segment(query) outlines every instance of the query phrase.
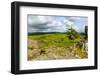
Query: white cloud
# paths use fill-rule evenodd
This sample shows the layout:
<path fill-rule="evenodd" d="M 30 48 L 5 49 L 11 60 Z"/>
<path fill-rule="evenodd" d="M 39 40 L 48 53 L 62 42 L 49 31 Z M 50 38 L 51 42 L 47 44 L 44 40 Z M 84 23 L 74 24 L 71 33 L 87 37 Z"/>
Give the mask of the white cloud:
<path fill-rule="evenodd" d="M 78 31 L 83 30 L 81 29 L 85 30 L 82 28 L 80 27 L 82 27 L 86 24 L 87 20 L 87 18 L 85 17 L 72 17 L 68 16 L 64 17 L 58 16 L 43 16 L 33 15 L 29 15 L 28 18 L 28 32 L 66 32 L 68 28 L 72 27 L 73 28 Z"/>
<path fill-rule="evenodd" d="M 77 26 L 75 25 L 74 21 L 71 21 L 66 19 L 65 21 L 64 19 L 64 22 L 66 26 L 67 29 L 71 28 L 71 27 L 77 31 L 79 30 Z"/>
<path fill-rule="evenodd" d="M 82 19 L 82 17 L 69 17 L 69 21 L 70 20 L 74 21 Z"/>
<path fill-rule="evenodd" d="M 66 19 L 65 21 L 64 19 L 64 24 L 65 22 L 66 26 L 70 26 L 74 25 L 74 22 L 70 21 Z"/>
<path fill-rule="evenodd" d="M 28 23 L 29 25 L 42 24 L 49 22 L 48 18 L 46 17 L 48 16 L 35 16 L 29 15 L 28 18 Z"/>
<path fill-rule="evenodd" d="M 28 32 L 64 32 L 67 30 L 64 30 L 66 26 L 61 22 L 56 20 L 56 19 L 53 18 L 53 16 L 34 16 L 30 15 L 29 17 L 28 15 L 28 25 L 29 27 Z"/>

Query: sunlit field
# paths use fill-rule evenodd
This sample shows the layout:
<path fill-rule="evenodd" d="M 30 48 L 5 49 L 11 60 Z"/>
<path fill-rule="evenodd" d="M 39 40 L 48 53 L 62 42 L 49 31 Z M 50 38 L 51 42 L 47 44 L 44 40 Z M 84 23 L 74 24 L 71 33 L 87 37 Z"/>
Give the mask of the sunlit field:
<path fill-rule="evenodd" d="M 28 26 L 28 41 L 27 52 L 27 59 L 28 61 L 41 60 L 58 60 L 67 59 L 65 60 L 72 59 L 87 59 L 88 57 L 88 17 L 84 16 L 85 17 L 77 16 L 66 16 L 50 15 L 35 15 L 29 14 L 27 18 L 29 19 L 27 20 Z"/>
<path fill-rule="evenodd" d="M 29 61 L 34 60 L 48 60 L 63 59 L 83 59 L 88 58 L 88 51 L 87 47 L 85 43 L 87 43 L 87 39 L 83 38 L 86 36 L 84 35 L 80 35 L 80 37 L 73 39 L 69 39 L 69 36 L 67 34 L 59 33 L 54 34 L 56 33 L 52 34 L 32 34 L 30 35 L 29 33 L 28 38 L 28 58 L 27 58 Z M 80 42 L 82 42 L 83 40 L 84 44 L 84 46 L 82 43 L 82 46 Z"/>

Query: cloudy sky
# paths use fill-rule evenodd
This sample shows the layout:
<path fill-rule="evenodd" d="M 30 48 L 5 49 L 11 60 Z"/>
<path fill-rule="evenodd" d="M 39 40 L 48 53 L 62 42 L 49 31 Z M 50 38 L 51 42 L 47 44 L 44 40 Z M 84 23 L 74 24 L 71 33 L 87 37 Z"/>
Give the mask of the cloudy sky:
<path fill-rule="evenodd" d="M 29 33 L 36 32 L 66 32 L 68 28 L 70 28 L 72 25 L 72 29 L 73 28 L 79 32 L 84 32 L 84 26 L 88 24 L 88 18 L 86 17 L 72 16 L 49 16 L 35 15 L 28 15 L 28 31 Z"/>

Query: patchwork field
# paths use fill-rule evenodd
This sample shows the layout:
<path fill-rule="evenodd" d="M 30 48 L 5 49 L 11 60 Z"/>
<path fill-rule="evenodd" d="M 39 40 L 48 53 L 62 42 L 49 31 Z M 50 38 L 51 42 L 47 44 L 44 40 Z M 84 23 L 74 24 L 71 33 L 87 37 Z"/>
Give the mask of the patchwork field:
<path fill-rule="evenodd" d="M 59 34 L 42 34 L 34 35 L 36 34 L 28 35 L 28 55 L 27 59 L 30 61 L 35 60 L 47 60 L 62 59 L 81 59 L 88 58 L 88 53 L 86 52 L 88 52 L 85 46 L 85 45 L 81 47 L 77 45 L 81 40 L 83 37 L 84 39 L 84 35 L 81 36 L 81 38 L 77 38 L 73 40 L 71 40 L 69 39 L 67 34 L 61 34 L 57 33 Z"/>

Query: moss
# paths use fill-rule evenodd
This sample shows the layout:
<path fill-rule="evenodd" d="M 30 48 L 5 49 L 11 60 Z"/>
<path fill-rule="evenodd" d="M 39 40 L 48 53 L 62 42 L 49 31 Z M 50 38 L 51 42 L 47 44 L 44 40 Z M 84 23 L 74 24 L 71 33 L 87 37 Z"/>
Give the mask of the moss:
<path fill-rule="evenodd" d="M 78 49 L 76 52 L 76 53 L 79 57 L 83 59 L 83 58 L 87 58 L 88 56 L 87 52 L 85 51 L 80 50 L 82 49 Z"/>

